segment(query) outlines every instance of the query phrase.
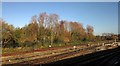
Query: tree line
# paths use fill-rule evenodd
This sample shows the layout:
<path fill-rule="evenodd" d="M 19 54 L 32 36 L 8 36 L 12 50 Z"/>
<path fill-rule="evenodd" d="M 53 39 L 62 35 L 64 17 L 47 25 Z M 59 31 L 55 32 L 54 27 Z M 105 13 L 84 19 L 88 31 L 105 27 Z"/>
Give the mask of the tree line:
<path fill-rule="evenodd" d="M 51 44 L 49 45 L 56 44 L 65 44 L 76 43 L 80 44 L 81 42 L 92 41 L 95 39 L 95 36 L 93 35 L 94 29 L 92 26 L 88 25 L 87 25 L 85 29 L 82 24 L 79 22 L 68 21 L 64 20 L 60 20 L 59 15 L 55 14 L 48 14 L 44 12 L 42 13 L 37 16 L 36 15 L 32 17 L 30 23 L 26 25 L 25 26 L 20 28 L 21 27 L 14 27 L 14 26 L 9 24 L 2 19 L 0 19 L 0 23 L 3 25 L 0 25 L 1 26 L 2 26 L 1 30 L 2 29 L 1 33 L 2 31 L 2 36 L 1 40 L 2 44 L 2 47 L 25 47 L 32 46 L 40 44 L 42 46 L 44 46 L 46 44 Z"/>
<path fill-rule="evenodd" d="M 108 33 L 102 33 L 102 35 L 100 36 L 96 36 L 96 40 L 103 40 L 101 41 L 107 40 L 111 40 L 115 41 L 113 40 L 120 41 L 120 34 Z"/>

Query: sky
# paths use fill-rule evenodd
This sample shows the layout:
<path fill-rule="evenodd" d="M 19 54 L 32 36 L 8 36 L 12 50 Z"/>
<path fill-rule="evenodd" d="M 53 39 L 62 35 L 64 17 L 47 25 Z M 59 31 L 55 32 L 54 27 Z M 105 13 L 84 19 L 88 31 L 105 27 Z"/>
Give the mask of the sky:
<path fill-rule="evenodd" d="M 118 33 L 118 3 L 116 2 L 3 2 L 2 5 L 2 17 L 6 22 L 15 26 L 16 27 L 23 27 L 24 25 L 29 23 L 31 19 L 31 17 L 35 15 L 39 15 L 40 13 L 45 12 L 49 14 L 50 14 L 54 13 L 59 15 L 60 19 L 60 20 L 75 21 L 82 23 L 85 28 L 87 26 L 85 25 L 90 25 L 94 27 L 94 34 L 97 35 L 101 35 L 101 33 Z"/>
<path fill-rule="evenodd" d="M 27 1 L 32 2 L 119 2 L 120 0 L 2 0 L 2 2 L 29 2 Z"/>

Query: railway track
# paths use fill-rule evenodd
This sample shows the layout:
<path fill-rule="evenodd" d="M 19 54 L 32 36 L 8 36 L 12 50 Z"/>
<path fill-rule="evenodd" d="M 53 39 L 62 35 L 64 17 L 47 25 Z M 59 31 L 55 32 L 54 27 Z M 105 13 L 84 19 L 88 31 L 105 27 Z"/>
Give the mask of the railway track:
<path fill-rule="evenodd" d="M 28 65 L 28 66 L 31 65 L 29 66 L 33 65 L 31 66 L 37 65 L 44 64 L 57 61 L 60 60 L 61 60 L 70 56 L 72 56 L 76 54 L 79 54 L 82 50 L 82 52 L 85 51 L 89 50 L 93 49 L 91 50 L 96 49 L 94 48 L 98 46 L 93 46 L 93 47 L 82 49 L 76 49 L 73 51 L 65 53 L 60 54 L 47 57 L 36 59 L 28 61 L 21 62 L 19 63 L 9 64 L 5 64 L 2 66 L 7 66 L 7 65 L 11 66 L 15 66 L 18 65 L 16 66 L 21 65 L 19 66 Z M 72 48 L 71 50 L 73 50 Z"/>
<path fill-rule="evenodd" d="M 60 54 L 47 57 L 36 59 L 28 61 L 18 62 L 20 63 L 9 64 L 5 64 L 1 66 L 9 66 L 7 65 L 12 66 L 33 66 L 35 65 L 40 66 L 40 65 L 44 66 L 48 65 L 47 66 L 50 64 L 50 65 L 53 64 L 59 64 L 64 66 L 65 64 L 69 64 L 75 66 L 110 66 L 119 65 L 120 57 L 119 59 L 120 55 L 120 47 L 112 49 L 102 51 L 96 52 L 95 51 L 90 54 L 86 54 L 85 56 L 85 54 L 81 56 L 80 55 L 76 57 L 75 56 L 72 58 L 70 57 L 68 56 L 73 56 L 73 55 L 81 53 L 82 51 L 95 50 L 96 47 L 100 47 L 98 46 L 95 46 L 91 47 L 83 49 L 78 49 L 74 51 Z M 66 59 L 65 59 L 67 57 L 68 57 L 70 58 Z M 64 60 L 62 59 L 64 58 Z M 109 59 L 109 63 L 108 61 Z"/>
<path fill-rule="evenodd" d="M 59 64 L 64 65 L 65 64 L 69 64 L 73 66 L 119 66 L 120 64 L 120 47 L 117 48 L 113 49 L 111 49 L 107 50 L 94 53 L 83 56 L 81 56 L 73 58 L 63 60 L 55 62 L 49 63 L 48 62 L 48 66 L 50 64 Z"/>

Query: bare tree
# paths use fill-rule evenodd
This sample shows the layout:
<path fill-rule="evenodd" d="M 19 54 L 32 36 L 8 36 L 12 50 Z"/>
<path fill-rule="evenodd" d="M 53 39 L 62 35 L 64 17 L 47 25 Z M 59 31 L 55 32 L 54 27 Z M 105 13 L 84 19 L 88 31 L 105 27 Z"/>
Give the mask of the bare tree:
<path fill-rule="evenodd" d="M 54 32 L 53 32 L 55 27 L 57 26 L 59 17 L 57 14 L 50 14 L 49 17 L 50 26 L 51 34 L 51 46 L 53 44 L 53 40 L 54 38 L 53 33 L 56 33 Z"/>

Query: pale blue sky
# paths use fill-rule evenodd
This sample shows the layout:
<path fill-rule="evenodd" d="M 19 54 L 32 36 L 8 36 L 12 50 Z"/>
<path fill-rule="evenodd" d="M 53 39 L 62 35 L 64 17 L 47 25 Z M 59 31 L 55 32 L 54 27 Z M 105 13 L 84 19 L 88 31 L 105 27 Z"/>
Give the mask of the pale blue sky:
<path fill-rule="evenodd" d="M 1 0 L 4 2 L 116 2 L 120 1 L 120 0 Z"/>
<path fill-rule="evenodd" d="M 54 13 L 58 14 L 60 16 L 60 20 L 75 21 L 77 21 L 81 23 L 86 27 L 87 24 L 93 26 L 95 31 L 94 30 L 94 34 L 100 34 L 106 32 L 114 33 L 118 33 L 118 3 L 116 2 L 70 2 L 72 3 L 68 2 L 38 2 L 40 3 L 32 2 L 3 2 L 2 5 L 2 18 L 10 24 L 12 24 L 16 27 L 21 27 L 30 22 L 32 16 L 34 15 L 38 15 L 42 12 L 45 12 L 49 14 Z"/>

